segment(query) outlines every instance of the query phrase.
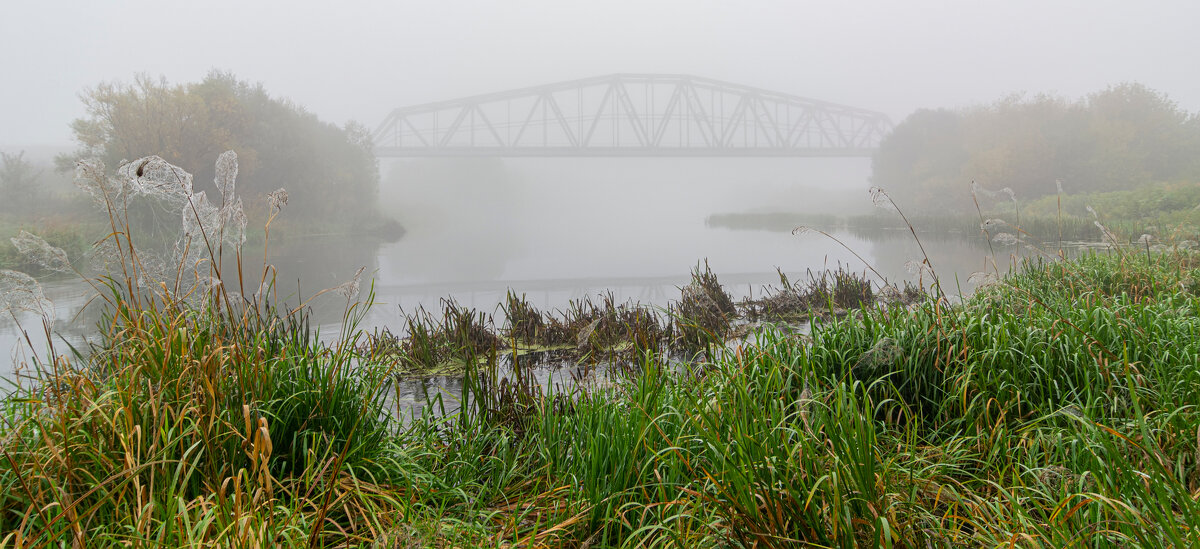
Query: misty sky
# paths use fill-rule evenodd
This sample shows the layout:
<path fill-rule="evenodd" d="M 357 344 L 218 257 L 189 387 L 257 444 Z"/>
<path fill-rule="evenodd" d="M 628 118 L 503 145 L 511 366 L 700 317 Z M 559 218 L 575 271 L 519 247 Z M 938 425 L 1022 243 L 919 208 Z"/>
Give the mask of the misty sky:
<path fill-rule="evenodd" d="M 880 2 L 621 1 L 357 2 L 275 1 L 117 2 L 26 1 L 6 2 L 0 15 L 0 56 L 4 77 L 0 92 L 0 147 L 70 144 L 69 121 L 84 114 L 78 93 L 102 81 L 130 81 L 139 71 L 177 83 L 200 80 L 211 68 L 229 70 L 245 81 L 262 82 L 272 95 L 290 98 L 324 119 L 340 123 L 353 118 L 372 128 L 394 107 L 616 72 L 690 73 L 886 112 L 898 121 L 917 107 L 962 106 L 990 101 L 1010 92 L 1052 92 L 1073 98 L 1121 81 L 1138 81 L 1167 94 L 1188 111 L 1200 111 L 1200 31 L 1200 2 L 1024 1 L 984 2 L 915 0 Z"/>

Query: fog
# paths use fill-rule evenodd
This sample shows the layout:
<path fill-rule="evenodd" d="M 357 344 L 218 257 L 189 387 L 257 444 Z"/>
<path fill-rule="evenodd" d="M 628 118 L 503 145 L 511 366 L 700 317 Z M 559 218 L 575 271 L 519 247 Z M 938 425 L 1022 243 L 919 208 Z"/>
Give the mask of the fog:
<path fill-rule="evenodd" d="M 6 4 L 0 26 L 5 85 L 0 87 L 0 152 L 30 160 L 44 195 L 47 223 L 30 217 L 35 207 L 10 207 L 4 228 L 57 226 L 81 219 L 87 202 L 70 198 L 70 176 L 52 169 L 53 157 L 78 148 L 72 122 L 89 116 L 84 99 L 104 83 L 131 84 L 139 75 L 162 90 L 227 74 L 339 127 L 353 121 L 372 131 L 396 108 L 614 73 L 688 74 L 885 113 L 897 124 L 919 109 L 966 108 L 1016 93 L 1052 95 L 1073 101 L 1122 82 L 1137 82 L 1164 95 L 1185 112 L 1200 112 L 1200 73 L 1194 71 L 1200 5 L 1193 2 L 959 2 L 922 0 L 906 2 L 516 2 L 288 3 L 202 2 L 171 6 L 147 1 Z M 315 196 L 326 180 L 304 187 L 278 173 L 276 162 L 298 162 L 295 173 L 326 170 L 321 177 L 334 178 L 354 150 L 325 158 L 326 149 L 268 150 L 242 151 L 242 185 L 250 203 L 282 185 L 295 195 L 269 260 L 281 263 L 280 278 L 314 291 L 337 284 L 364 266 L 388 305 L 369 320 L 374 325 L 396 324 L 401 307 L 435 306 L 437 298 L 448 295 L 490 308 L 508 288 L 542 294 L 539 306 L 560 306 L 570 299 L 613 288 L 624 297 L 660 304 L 673 297 L 693 266 L 706 259 L 742 295 L 761 290 L 779 268 L 793 272 L 847 265 L 862 271 L 861 254 L 889 277 L 905 277 L 904 263 L 919 252 L 912 241 L 838 234 L 848 247 L 778 231 L 738 231 L 710 225 L 709 215 L 727 213 L 862 214 L 870 211 L 870 158 L 450 158 L 380 159 L 378 195 L 365 191 Z M 961 239 L 943 242 L 933 254 L 949 277 L 962 277 L 984 266 L 982 246 Z M 197 175 L 197 189 L 211 188 L 212 162 L 224 143 L 219 139 L 180 156 Z M 84 302 L 78 286 L 50 281 L 60 318 L 70 318 Z M 167 152 L 131 147 L 126 157 L 109 150 L 110 162 Z M 274 133 L 325 135 L 320 127 L 297 125 Z M 378 237 L 389 218 L 403 226 L 404 234 Z M 337 322 L 340 313 L 332 303 L 327 315 L 319 321 Z M 17 337 L 8 331 L 0 347 Z"/>
<path fill-rule="evenodd" d="M 0 388 L 0 532 L 0 549 L 15 546 L 204 546 L 519 547 L 763 546 L 995 545 L 1017 538 L 1096 546 L 1200 542 L 1200 450 L 1189 443 L 1200 413 L 1200 0 L 191 0 L 10 0 L 0 9 Z"/>
<path fill-rule="evenodd" d="M 455 280 L 489 277 L 507 280 L 637 276 L 662 276 L 683 273 L 698 260 L 724 252 L 731 253 L 726 271 L 771 272 L 782 258 L 764 256 L 752 266 L 736 247 L 721 247 L 705 240 L 705 218 L 712 213 L 731 211 L 792 211 L 818 213 L 835 206 L 844 212 L 868 211 L 871 203 L 865 191 L 868 165 L 863 159 L 627 159 L 561 159 L 454 159 L 398 160 L 387 162 L 380 195 L 387 211 L 402 220 L 409 231 L 403 240 L 426 243 L 426 247 L 396 256 L 408 271 L 429 279 Z M 471 196 L 469 201 L 447 200 L 457 196 Z"/>
<path fill-rule="evenodd" d="M 1123 81 L 1138 81 L 1169 94 L 1190 111 L 1200 110 L 1200 76 L 1193 69 L 1200 39 L 1194 28 L 1200 9 L 1196 2 L 963 2 L 922 0 L 906 2 L 775 2 L 615 1 L 599 3 L 544 1 L 514 2 L 353 2 L 336 6 L 323 2 L 256 3 L 211 1 L 166 6 L 156 2 L 23 2 L 6 4 L 0 22 L 0 41 L 6 85 L 0 87 L 0 148 L 71 144 L 70 121 L 84 114 L 77 94 L 101 81 L 128 80 L 140 72 L 177 82 L 197 81 L 214 67 L 263 84 L 273 94 L 289 98 L 323 118 L 340 123 L 354 118 L 372 128 L 392 109 L 406 105 L 617 72 L 683 73 L 719 79 L 887 112 L 897 122 L 916 108 L 971 105 L 1015 91 L 1054 92 L 1074 97 Z"/>

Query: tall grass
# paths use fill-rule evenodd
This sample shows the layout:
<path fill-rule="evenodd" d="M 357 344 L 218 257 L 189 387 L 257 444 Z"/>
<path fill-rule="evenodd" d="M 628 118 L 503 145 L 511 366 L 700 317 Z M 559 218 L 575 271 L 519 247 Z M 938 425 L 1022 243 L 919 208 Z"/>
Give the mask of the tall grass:
<path fill-rule="evenodd" d="M 213 543 L 242 546 L 313 543 L 322 545 L 372 539 L 385 530 L 389 515 L 379 511 L 397 508 L 396 493 L 381 488 L 396 472 L 392 462 L 392 426 L 384 412 L 381 386 L 387 370 L 349 345 L 325 346 L 313 340 L 302 306 L 290 311 L 276 307 L 266 265 L 262 277 L 243 277 L 240 248 L 245 228 L 240 202 L 233 193 L 237 157 L 227 152 L 216 164 L 221 205 L 211 204 L 202 193 L 191 193 L 191 176 L 155 157 L 139 160 L 108 176 L 99 165 L 80 165 L 79 183 L 108 214 L 112 231 L 96 245 L 108 270 L 86 280 L 98 290 L 105 311 L 100 340 L 91 353 L 53 354 L 28 367 L 5 401 L 0 467 L 0 530 L 7 532 L 0 544 L 17 547 L 120 545 L 198 546 Z M 145 249 L 131 227 L 129 205 L 136 200 L 156 200 L 184 220 L 173 250 Z M 352 341 L 365 307 L 348 301 L 343 338 Z M 65 256 L 30 234 L 26 247 L 62 266 Z M 356 283 L 337 289 L 352 298 Z M 274 201 L 270 218 L 277 214 L 283 200 Z M 242 293 L 246 287 L 258 289 L 252 297 Z"/>
<path fill-rule="evenodd" d="M 417 460 L 424 475 L 445 485 L 425 499 L 418 543 L 450 545 L 636 547 L 904 547 L 1015 546 L 1032 547 L 1193 546 L 1200 542 L 1200 479 L 1197 396 L 1200 392 L 1200 328 L 1195 261 L 1185 256 L 1153 256 L 1149 264 L 1118 255 L 1091 255 L 1072 262 L 1029 262 L 1009 278 L 958 305 L 932 300 L 913 307 L 870 310 L 814 324 L 808 344 L 786 331 L 765 330 L 749 345 L 717 352 L 709 362 L 680 369 L 652 353 L 642 355 L 641 367 L 615 386 L 589 392 L 532 394 L 518 424 L 467 410 L 468 421 L 424 417 L 411 426 L 409 445 L 427 450 Z"/>
<path fill-rule="evenodd" d="M 1146 252 L 1027 262 L 1007 277 L 956 303 L 941 298 L 875 305 L 862 278 L 833 278 L 824 287 L 826 301 L 869 302 L 868 307 L 814 319 L 808 334 L 767 326 L 740 344 L 724 341 L 735 306 L 706 269 L 680 294 L 699 308 L 674 323 L 707 351 L 681 363 L 665 352 L 659 320 L 612 303 L 578 305 L 551 317 L 510 295 L 503 331 L 489 317 L 447 301 L 441 316 L 411 324 L 407 341 L 380 334 L 367 346 L 354 328 L 372 299 L 356 305 L 357 280 L 329 292 L 347 302 L 344 334 L 332 345 L 314 341 L 301 308 L 239 296 L 214 269 L 156 285 L 143 285 L 138 253 L 126 254 L 123 275 L 99 280 L 109 307 L 103 341 L 91 358 L 53 356 L 3 403 L 3 441 L 0 445 L 0 546 L 19 546 L 628 547 L 1189 547 L 1200 543 L 1200 261 L 1186 252 Z M 617 336 L 645 340 L 627 350 L 632 366 L 586 390 L 541 385 L 519 367 L 518 339 L 604 350 Z M 464 378 L 458 411 L 421 414 L 400 425 L 388 416 L 383 388 L 396 362 L 391 350 L 404 348 L 415 357 L 460 364 Z M 220 264 L 219 235 L 205 244 L 208 264 Z M 502 351 L 510 354 L 510 373 L 498 368 Z M 272 296 L 269 281 L 255 295 Z"/>

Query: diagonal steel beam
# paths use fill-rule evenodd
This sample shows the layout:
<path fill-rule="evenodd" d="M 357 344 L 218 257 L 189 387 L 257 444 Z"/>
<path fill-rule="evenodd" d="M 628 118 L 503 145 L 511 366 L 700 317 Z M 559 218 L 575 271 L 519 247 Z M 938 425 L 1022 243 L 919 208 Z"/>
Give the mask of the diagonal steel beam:
<path fill-rule="evenodd" d="M 463 122 L 473 110 L 470 106 L 463 106 L 451 124 L 446 130 L 440 141 L 440 146 L 447 146 L 450 142 L 453 136 L 457 131 Z"/>
<path fill-rule="evenodd" d="M 542 102 L 543 98 L 540 94 L 528 113 L 524 119 L 522 124 L 516 136 L 509 145 L 515 148 L 519 144 L 526 130 L 529 126 L 533 118 Z"/>
<path fill-rule="evenodd" d="M 712 147 L 718 146 L 719 135 L 714 120 L 715 113 L 709 113 L 705 108 L 696 88 L 689 83 L 687 85 L 687 95 L 689 100 L 688 107 L 689 111 L 692 115 L 692 119 L 697 123 L 697 128 L 701 133 L 705 146 Z M 690 139 L 690 125 L 689 127 L 689 137 Z"/>
<path fill-rule="evenodd" d="M 485 126 L 489 131 L 499 146 L 507 146 L 507 144 L 501 137 L 487 115 L 483 111 L 479 104 L 474 106 L 477 115 L 483 122 Z"/>
<path fill-rule="evenodd" d="M 662 114 L 662 117 L 657 127 L 653 132 L 652 139 L 652 146 L 656 147 L 660 146 L 665 133 L 669 126 L 671 119 L 680 103 L 680 99 L 685 85 L 681 82 L 675 85 L 672 93 Z"/>
<path fill-rule="evenodd" d="M 449 154 L 508 155 L 569 154 L 562 151 L 573 150 L 579 155 L 628 155 L 725 154 L 770 156 L 869 155 L 891 128 L 891 122 L 881 113 L 713 79 L 667 74 L 615 74 L 420 105 L 391 111 L 373 134 L 379 155 L 412 155 Z M 611 143 L 597 143 L 601 125 L 611 124 Z M 512 104 L 530 105 L 526 112 L 512 113 Z M 664 86 L 671 90 L 665 103 L 659 99 Z M 563 102 L 562 93 L 574 94 L 575 100 Z M 531 131 L 543 134 L 540 140 L 528 138 Z M 634 139 L 620 139 L 625 131 L 632 131 Z M 477 133 L 482 131 L 490 136 L 479 141 Z M 678 140 L 666 138 L 678 129 Z"/>
<path fill-rule="evenodd" d="M 627 117 L 632 126 L 639 141 L 642 146 L 648 146 L 650 143 L 650 139 L 632 101 L 629 97 L 628 91 L 623 84 L 618 83 L 617 96 L 621 103 Z"/>
<path fill-rule="evenodd" d="M 614 84 L 610 83 L 599 103 L 598 111 L 592 116 L 592 120 L 586 135 L 582 142 L 585 147 L 590 145 L 594 134 L 602 117 L 605 107 L 609 102 L 613 92 Z"/>
<path fill-rule="evenodd" d="M 572 129 L 569 125 L 562 111 L 553 95 L 548 93 L 543 96 L 543 100 L 548 103 L 554 113 L 559 124 L 564 133 L 573 147 L 579 147 L 579 142 Z"/>

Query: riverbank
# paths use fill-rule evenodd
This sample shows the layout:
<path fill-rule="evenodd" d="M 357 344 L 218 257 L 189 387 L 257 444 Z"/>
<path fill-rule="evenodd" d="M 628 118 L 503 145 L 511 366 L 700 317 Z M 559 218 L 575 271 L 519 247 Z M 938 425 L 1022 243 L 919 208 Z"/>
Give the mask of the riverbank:
<path fill-rule="evenodd" d="M 77 539 L 94 546 L 123 544 L 341 546 L 377 541 L 396 546 L 841 546 L 1188 546 L 1200 542 L 1200 432 L 1200 269 L 1192 255 L 1113 252 L 1069 262 L 1036 262 L 954 306 L 942 301 L 867 310 L 815 323 L 806 339 L 764 325 L 742 343 L 684 367 L 653 352 L 638 353 L 624 373 L 593 389 L 544 390 L 522 378 L 497 379 L 484 368 L 467 368 L 459 413 L 425 415 L 403 425 L 387 413 L 387 381 L 396 363 L 350 344 L 364 306 L 351 305 L 341 343 L 319 344 L 298 316 L 280 321 L 273 312 L 157 307 L 112 295 L 114 322 L 89 365 L 64 360 L 48 365 L 4 401 L 1 524 L 14 547 Z"/>

